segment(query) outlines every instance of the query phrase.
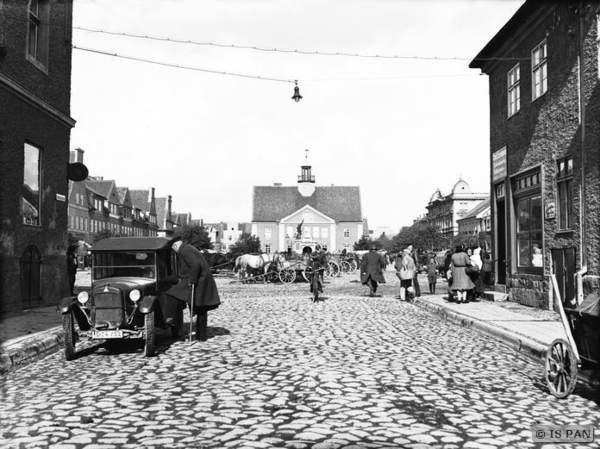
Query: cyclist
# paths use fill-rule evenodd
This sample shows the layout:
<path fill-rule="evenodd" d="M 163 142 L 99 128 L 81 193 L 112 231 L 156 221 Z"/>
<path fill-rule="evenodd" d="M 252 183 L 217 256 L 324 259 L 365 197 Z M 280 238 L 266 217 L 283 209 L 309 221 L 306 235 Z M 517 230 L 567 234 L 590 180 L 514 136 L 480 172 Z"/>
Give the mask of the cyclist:
<path fill-rule="evenodd" d="M 324 270 L 327 266 L 328 263 L 326 254 L 321 250 L 321 246 L 317 244 L 314 251 L 310 254 L 310 258 L 309 263 L 313 271 L 313 273 L 318 275 L 318 291 L 322 293 L 323 291 L 323 276 Z M 310 288 L 310 292 L 313 293 L 313 283 L 311 282 Z"/>

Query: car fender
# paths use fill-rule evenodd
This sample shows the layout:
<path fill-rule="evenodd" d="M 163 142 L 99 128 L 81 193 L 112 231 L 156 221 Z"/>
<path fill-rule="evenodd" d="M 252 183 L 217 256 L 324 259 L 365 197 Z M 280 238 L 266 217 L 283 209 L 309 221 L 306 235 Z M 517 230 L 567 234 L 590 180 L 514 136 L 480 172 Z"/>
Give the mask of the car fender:
<path fill-rule="evenodd" d="M 140 302 L 139 307 L 139 311 L 143 314 L 147 314 L 155 310 L 155 306 L 157 301 L 157 297 L 155 296 L 145 296 Z"/>
<path fill-rule="evenodd" d="M 75 296 L 71 296 L 67 297 L 63 297 L 61 301 L 56 310 L 62 314 L 68 313 L 72 309 L 73 305 L 77 304 L 77 301 Z"/>

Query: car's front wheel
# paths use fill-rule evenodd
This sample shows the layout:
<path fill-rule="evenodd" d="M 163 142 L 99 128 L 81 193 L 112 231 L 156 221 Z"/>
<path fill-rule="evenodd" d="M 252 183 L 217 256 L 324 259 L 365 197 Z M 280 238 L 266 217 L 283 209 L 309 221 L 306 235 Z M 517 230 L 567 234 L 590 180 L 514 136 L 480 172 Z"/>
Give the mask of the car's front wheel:
<path fill-rule="evenodd" d="M 76 355 L 75 343 L 76 341 L 74 323 L 74 319 L 73 315 L 71 311 L 62 315 L 62 320 L 64 335 L 65 358 L 68 362 L 74 359 Z"/>
<path fill-rule="evenodd" d="M 156 338 L 155 319 L 154 310 L 145 315 L 145 333 L 144 356 L 151 356 L 155 355 L 156 351 Z"/>

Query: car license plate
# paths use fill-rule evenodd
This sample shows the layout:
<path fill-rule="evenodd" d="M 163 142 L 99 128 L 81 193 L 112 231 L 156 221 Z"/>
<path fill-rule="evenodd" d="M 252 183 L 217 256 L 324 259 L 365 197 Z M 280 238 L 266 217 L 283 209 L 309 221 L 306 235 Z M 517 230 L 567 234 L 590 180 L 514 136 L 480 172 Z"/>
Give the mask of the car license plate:
<path fill-rule="evenodd" d="M 97 331 L 93 332 L 93 338 L 101 339 L 122 338 L 123 338 L 123 332 L 120 330 L 105 330 L 103 331 Z"/>

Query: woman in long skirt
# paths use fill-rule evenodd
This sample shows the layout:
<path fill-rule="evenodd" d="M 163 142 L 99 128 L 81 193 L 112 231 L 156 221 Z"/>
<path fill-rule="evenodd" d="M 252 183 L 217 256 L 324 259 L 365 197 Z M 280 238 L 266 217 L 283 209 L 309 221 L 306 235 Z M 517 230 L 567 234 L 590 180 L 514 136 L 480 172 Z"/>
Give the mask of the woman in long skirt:
<path fill-rule="evenodd" d="M 469 277 L 466 272 L 466 267 L 472 264 L 469 256 L 465 251 L 463 245 L 458 245 L 454 253 L 451 258 L 452 282 L 452 290 L 457 293 L 457 302 L 458 304 L 466 302 L 467 291 L 473 289 L 475 286 Z"/>

